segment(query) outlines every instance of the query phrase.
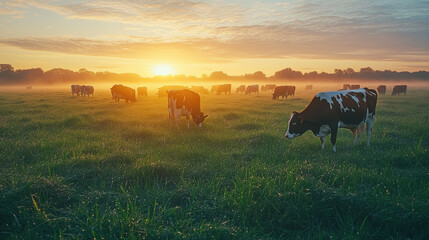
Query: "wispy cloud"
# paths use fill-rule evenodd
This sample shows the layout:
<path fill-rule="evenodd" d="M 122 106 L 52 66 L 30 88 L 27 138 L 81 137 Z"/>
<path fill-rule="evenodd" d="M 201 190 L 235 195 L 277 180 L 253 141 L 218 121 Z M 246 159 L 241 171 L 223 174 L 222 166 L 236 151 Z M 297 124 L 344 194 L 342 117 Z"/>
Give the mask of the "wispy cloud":
<path fill-rule="evenodd" d="M 134 0 L 117 1 L 103 0 L 94 0 L 71 4 L 64 0 L 20 1 L 16 6 L 8 5 L 10 11 L 24 11 L 29 6 L 49 10 L 70 19 L 82 19 L 125 24 L 124 28 L 131 33 L 124 38 L 109 31 L 106 23 L 106 33 L 98 38 L 103 40 L 103 36 L 115 36 L 113 41 L 96 40 L 85 37 L 43 37 L 1 38 L 0 43 L 26 49 L 100 56 L 112 56 L 128 58 L 156 59 L 168 56 L 179 60 L 184 58 L 208 62 L 225 61 L 246 58 L 283 58 L 292 57 L 326 59 L 343 59 L 397 61 L 429 61 L 429 8 L 429 1 L 411 1 L 390 0 L 372 1 L 368 0 L 330 1 L 321 0 L 307 1 L 293 1 L 273 3 L 272 1 L 246 1 L 245 5 L 239 2 L 223 1 L 157 0 L 138 1 Z"/>

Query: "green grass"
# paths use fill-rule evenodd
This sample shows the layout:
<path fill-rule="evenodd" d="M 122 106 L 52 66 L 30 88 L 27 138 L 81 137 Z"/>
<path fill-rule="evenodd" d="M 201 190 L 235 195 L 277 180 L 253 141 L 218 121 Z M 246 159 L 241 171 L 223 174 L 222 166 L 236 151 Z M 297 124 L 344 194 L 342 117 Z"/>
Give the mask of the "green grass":
<path fill-rule="evenodd" d="M 320 140 L 310 132 L 293 140 L 284 139 L 289 114 L 294 110 L 300 111 L 306 106 L 313 94 L 297 92 L 295 99 L 273 101 L 268 94 L 246 96 L 233 94 L 229 96 L 202 95 L 201 106 L 204 113 L 209 114 L 201 130 L 193 126 L 188 131 L 184 117 L 178 128 L 170 128 L 166 99 L 153 96 L 142 98 L 135 104 L 115 103 L 107 92 L 85 99 L 64 92 L 0 93 L 0 238 L 23 239 L 108 239 L 115 238 L 138 239 L 401 239 L 429 239 L 429 89 L 411 89 L 406 96 L 383 96 L 379 97 L 371 147 L 366 147 L 364 136 L 357 147 L 352 146 L 354 136 L 347 130 L 340 130 L 337 142 L 337 153 L 332 153 L 330 142 L 324 151 L 320 150 Z"/>

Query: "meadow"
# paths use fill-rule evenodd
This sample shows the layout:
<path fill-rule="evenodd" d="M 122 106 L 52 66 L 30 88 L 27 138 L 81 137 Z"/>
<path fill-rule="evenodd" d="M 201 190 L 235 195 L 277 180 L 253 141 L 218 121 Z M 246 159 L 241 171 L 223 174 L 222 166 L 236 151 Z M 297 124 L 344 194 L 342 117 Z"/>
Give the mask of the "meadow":
<path fill-rule="evenodd" d="M 193 124 L 188 131 L 185 117 L 177 127 L 171 128 L 168 118 L 167 100 L 153 95 L 139 99 L 135 104 L 114 103 L 108 90 L 96 90 L 94 96 L 87 98 L 72 96 L 68 89 L 57 91 L 0 92 L 0 238 L 5 239 L 345 239 L 429 239 L 429 88 L 410 88 L 406 96 L 390 96 L 391 87 L 386 96 L 379 96 L 371 145 L 367 148 L 364 135 L 358 146 L 353 146 L 354 137 L 349 130 L 340 129 L 338 137 L 336 154 L 332 152 L 330 141 L 322 152 L 319 139 L 309 132 L 298 138 L 291 140 L 285 138 L 288 118 L 293 110 L 301 111 L 318 90 L 308 91 L 298 87 L 295 98 L 273 101 L 268 93 L 246 96 L 241 94 L 201 96 L 201 109 L 208 117 L 200 130 Z"/>

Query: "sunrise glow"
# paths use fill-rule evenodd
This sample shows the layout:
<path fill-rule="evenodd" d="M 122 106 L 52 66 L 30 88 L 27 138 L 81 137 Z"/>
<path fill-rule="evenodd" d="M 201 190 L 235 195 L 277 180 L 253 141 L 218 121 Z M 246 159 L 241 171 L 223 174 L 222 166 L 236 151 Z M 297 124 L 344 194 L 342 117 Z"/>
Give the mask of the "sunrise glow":
<path fill-rule="evenodd" d="M 429 65 L 429 29 L 425 23 L 429 21 L 429 6 L 424 0 L 417 0 L 412 2 L 394 0 L 366 1 L 364 5 L 360 0 L 342 1 L 282 1 L 278 0 L 256 1 L 142 1 L 140 5 L 131 0 L 114 2 L 102 0 L 78 1 L 72 4 L 66 0 L 26 1 L 0 0 L 0 63 L 12 64 L 16 69 L 41 68 L 46 71 L 55 68 L 62 68 L 76 71 L 82 68 L 95 72 L 135 73 L 145 77 L 179 74 L 199 76 L 217 71 L 237 76 L 261 71 L 270 76 L 276 72 L 287 67 L 304 72 L 332 72 L 336 69 L 352 68 L 358 70 L 368 66 L 378 70 L 411 71 L 426 70 Z"/>
<path fill-rule="evenodd" d="M 157 65 L 153 68 L 153 72 L 155 76 L 163 76 L 172 75 L 174 72 L 172 67 L 168 65 L 162 64 L 158 65 Z"/>

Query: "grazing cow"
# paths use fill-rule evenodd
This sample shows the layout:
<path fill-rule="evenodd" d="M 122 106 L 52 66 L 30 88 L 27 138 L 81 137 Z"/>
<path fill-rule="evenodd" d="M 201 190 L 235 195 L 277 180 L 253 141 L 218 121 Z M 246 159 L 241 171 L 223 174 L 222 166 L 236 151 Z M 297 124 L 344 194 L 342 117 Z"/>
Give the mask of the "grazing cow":
<path fill-rule="evenodd" d="M 92 96 L 94 92 L 94 87 L 92 86 L 86 85 L 82 85 L 81 87 L 80 85 L 81 94 L 84 98 L 86 94 L 88 97 L 91 93 Z"/>
<path fill-rule="evenodd" d="M 220 85 L 213 85 L 210 91 L 211 95 L 212 94 L 216 92 L 217 92 L 218 89 Z"/>
<path fill-rule="evenodd" d="M 385 95 L 386 91 L 386 85 L 381 85 L 377 87 L 377 90 L 378 94 L 383 95 Z"/>
<path fill-rule="evenodd" d="M 71 85 L 72 96 L 73 94 L 74 96 L 75 92 L 78 97 L 80 94 L 80 90 L 81 92 L 80 87 L 80 85 Z"/>
<path fill-rule="evenodd" d="M 158 96 L 161 97 L 167 96 L 168 91 L 173 90 L 177 90 L 188 89 L 188 87 L 179 85 L 166 85 L 168 86 L 164 86 L 160 88 L 158 88 Z"/>
<path fill-rule="evenodd" d="M 211 93 L 212 93 L 216 92 L 217 94 L 218 95 L 219 95 L 224 92 L 226 95 L 227 93 L 230 94 L 231 92 L 231 84 L 224 84 L 222 85 L 213 85 L 211 89 Z"/>
<path fill-rule="evenodd" d="M 189 90 L 196 92 L 200 94 L 209 94 L 209 91 L 205 88 L 202 86 L 191 86 L 191 89 Z"/>
<path fill-rule="evenodd" d="M 111 88 L 111 92 L 114 100 L 116 101 L 114 102 L 119 102 L 120 99 L 124 99 L 127 104 L 129 102 L 127 101 L 135 102 L 136 100 L 135 94 L 135 90 L 131 88 L 124 86 L 121 84 L 117 85 L 115 85 Z"/>
<path fill-rule="evenodd" d="M 399 95 L 400 93 L 404 93 L 405 96 L 407 89 L 407 85 L 395 85 L 392 91 L 392 95 Z"/>
<path fill-rule="evenodd" d="M 350 86 L 350 90 L 360 89 L 360 85 L 358 84 L 356 85 L 352 85 Z"/>
<path fill-rule="evenodd" d="M 240 93 L 240 92 L 244 93 L 245 91 L 246 86 L 245 85 L 241 85 L 237 88 L 236 89 L 236 93 Z"/>
<path fill-rule="evenodd" d="M 274 84 L 265 84 L 267 85 L 262 85 L 261 87 L 261 91 L 273 91 L 276 87 L 276 85 Z"/>
<path fill-rule="evenodd" d="M 306 85 L 305 90 L 312 90 L 313 89 L 313 85 Z"/>
<path fill-rule="evenodd" d="M 198 93 L 192 91 L 187 89 L 181 90 L 174 90 L 168 91 L 168 103 L 169 117 L 171 125 L 175 122 L 179 121 L 182 116 L 186 116 L 188 126 L 188 130 L 190 126 L 189 123 L 190 117 L 191 115 L 193 120 L 200 128 L 203 121 L 209 115 L 204 115 L 204 113 L 200 111 L 200 97 Z"/>
<path fill-rule="evenodd" d="M 343 88 L 340 90 L 349 90 L 351 86 L 351 84 L 343 84 Z"/>
<path fill-rule="evenodd" d="M 28 90 L 32 90 L 32 86 L 26 86 L 27 91 Z"/>
<path fill-rule="evenodd" d="M 245 89 L 245 94 L 247 94 L 245 95 L 254 93 L 258 94 L 259 92 L 259 85 L 255 84 L 257 85 L 251 85 L 247 86 L 246 91 Z"/>
<path fill-rule="evenodd" d="M 147 96 L 147 87 L 139 87 L 138 86 L 137 91 L 139 97 L 142 96 Z"/>
<path fill-rule="evenodd" d="M 288 128 L 285 137 L 289 139 L 300 136 L 308 130 L 311 130 L 315 136 L 320 137 L 323 150 L 325 145 L 325 137 L 331 132 L 331 142 L 333 145 L 333 151 L 336 152 L 336 140 L 338 128 L 346 128 L 351 130 L 356 136 L 354 142 L 355 146 L 359 140 L 366 122 L 367 140 L 367 145 L 370 146 L 370 138 L 375 117 L 375 112 L 377 100 L 377 92 L 372 89 L 364 88 L 362 89 L 342 91 L 322 92 L 317 94 L 303 111 L 299 113 L 295 111 L 291 114 L 288 123 Z"/>
<path fill-rule="evenodd" d="M 277 99 L 281 96 L 282 98 L 286 98 L 286 100 L 288 96 L 294 96 L 296 88 L 295 86 L 279 86 L 275 88 L 273 95 L 273 100 Z"/>

